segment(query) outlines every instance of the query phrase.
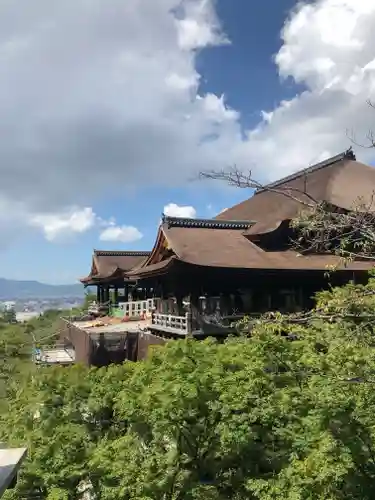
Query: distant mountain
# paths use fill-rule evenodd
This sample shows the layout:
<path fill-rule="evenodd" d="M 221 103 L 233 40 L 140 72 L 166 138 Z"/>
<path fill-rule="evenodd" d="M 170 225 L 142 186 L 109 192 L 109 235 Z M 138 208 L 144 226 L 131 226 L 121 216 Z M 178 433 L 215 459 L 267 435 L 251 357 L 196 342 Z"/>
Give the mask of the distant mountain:
<path fill-rule="evenodd" d="M 41 283 L 37 281 L 25 281 L 11 280 L 0 278 L 0 300 L 23 299 L 48 299 L 68 297 L 84 297 L 84 288 L 82 284 L 62 285 L 53 285 Z"/>

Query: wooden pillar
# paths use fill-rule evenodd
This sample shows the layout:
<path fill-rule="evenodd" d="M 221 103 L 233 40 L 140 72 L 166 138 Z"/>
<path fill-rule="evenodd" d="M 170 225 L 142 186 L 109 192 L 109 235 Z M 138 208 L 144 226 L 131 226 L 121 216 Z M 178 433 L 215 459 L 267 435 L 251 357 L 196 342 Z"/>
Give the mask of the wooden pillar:
<path fill-rule="evenodd" d="M 243 301 L 241 296 L 240 293 L 236 292 L 234 298 L 234 307 L 236 311 L 237 312 L 242 313 L 244 308 Z"/>
<path fill-rule="evenodd" d="M 192 330 L 200 328 L 199 327 L 199 322 L 201 314 L 202 313 L 200 305 L 199 296 L 200 294 L 197 292 L 192 292 L 190 295 L 190 308 L 189 306 L 190 312 L 190 318 L 189 316 L 190 322 L 190 326 Z"/>
<path fill-rule="evenodd" d="M 102 286 L 101 289 L 101 303 L 103 304 L 107 302 L 108 288 L 106 286 Z"/>
<path fill-rule="evenodd" d="M 195 309 L 199 312 L 201 312 L 200 309 L 199 294 L 197 293 L 194 293 L 190 294 L 190 301 L 191 307 Z"/>
<path fill-rule="evenodd" d="M 114 302 L 117 306 L 118 304 L 118 287 L 119 286 L 115 285 L 114 290 Z"/>
<path fill-rule="evenodd" d="M 128 283 L 125 283 L 124 286 L 124 293 L 125 301 L 128 302 L 129 300 L 129 287 Z"/>
<path fill-rule="evenodd" d="M 225 316 L 229 316 L 231 313 L 233 308 L 231 302 L 231 298 L 229 293 L 224 293 L 220 295 L 220 311 L 221 315 Z"/>
<path fill-rule="evenodd" d="M 273 298 L 271 293 L 269 291 L 266 295 L 267 311 L 271 311 L 273 307 Z"/>
<path fill-rule="evenodd" d="M 101 287 L 99 284 L 97 287 L 97 296 L 96 300 L 98 304 L 99 303 L 101 302 Z"/>
<path fill-rule="evenodd" d="M 183 297 L 181 293 L 177 292 L 175 295 L 176 299 L 177 313 L 177 315 L 182 316 L 184 315 L 183 304 Z"/>

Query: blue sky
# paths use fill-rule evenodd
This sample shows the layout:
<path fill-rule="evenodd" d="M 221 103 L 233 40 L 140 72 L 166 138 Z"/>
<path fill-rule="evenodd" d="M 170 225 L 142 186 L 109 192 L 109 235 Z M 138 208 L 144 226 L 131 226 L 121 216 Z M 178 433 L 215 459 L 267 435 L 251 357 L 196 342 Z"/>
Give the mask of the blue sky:
<path fill-rule="evenodd" d="M 66 0 L 63 6 L 55 1 L 38 0 L 22 19 L 14 12 L 20 0 L 2 6 L 3 30 L 0 22 L 0 73 L 9 75 L 0 86 L 0 104 L 9 120 L 1 127 L 0 152 L 4 185 L 0 194 L 1 221 L 4 239 L 1 251 L 0 276 L 13 279 L 33 279 L 53 283 L 71 283 L 88 273 L 93 248 L 108 249 L 151 250 L 162 211 L 169 205 L 170 213 L 211 217 L 251 194 L 220 185 L 190 181 L 199 170 L 238 164 L 242 168 L 252 168 L 260 180 L 276 178 L 348 147 L 347 130 L 351 128 L 362 137 L 373 121 L 364 101 L 374 93 L 375 44 L 369 28 L 375 21 L 375 11 L 370 2 L 319 0 L 293 10 L 297 2 L 290 0 L 253 2 L 242 0 L 184 0 L 175 19 L 170 12 L 179 3 L 172 0 L 126 0 L 98 0 L 87 13 L 84 0 Z M 336 20 L 348 34 L 333 38 Z M 364 161 L 371 161 L 371 154 L 361 151 Z M 66 44 L 64 33 L 71 33 Z"/>

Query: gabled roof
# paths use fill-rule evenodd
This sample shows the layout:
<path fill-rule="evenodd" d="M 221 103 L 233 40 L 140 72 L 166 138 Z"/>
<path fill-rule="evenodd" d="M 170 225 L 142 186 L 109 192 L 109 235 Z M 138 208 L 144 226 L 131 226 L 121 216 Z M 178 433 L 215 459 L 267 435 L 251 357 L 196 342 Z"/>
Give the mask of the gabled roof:
<path fill-rule="evenodd" d="M 375 169 L 356 161 L 353 151 L 349 150 L 340 154 L 258 189 L 251 198 L 221 213 L 214 219 L 188 219 L 163 216 L 154 247 L 149 257 L 126 275 L 139 278 L 163 273 L 179 262 L 200 266 L 223 268 L 277 270 L 314 270 L 325 271 L 328 266 L 338 265 L 339 258 L 332 255 L 300 255 L 293 250 L 281 251 L 267 251 L 254 244 L 251 237 L 282 228 L 286 221 L 295 218 L 306 203 L 326 201 L 334 206 L 350 210 L 359 198 L 370 209 L 375 210 L 375 202 L 372 208 L 375 188 Z M 356 261 L 348 264 L 347 270 L 367 270 L 373 267 L 374 261 Z"/>
<path fill-rule="evenodd" d="M 304 177 L 310 174 L 315 173 L 322 169 L 330 166 L 344 160 L 351 160 L 356 161 L 355 155 L 351 148 L 344 152 L 310 166 L 273 182 L 269 183 L 262 187 L 256 190 L 256 194 L 270 189 L 279 187 L 297 179 L 302 176 Z"/>
<path fill-rule="evenodd" d="M 256 190 L 253 196 L 218 215 L 217 220 L 230 218 L 234 220 L 248 218 L 258 221 L 245 233 L 249 235 L 262 234 L 276 229 L 283 220 L 289 220 L 295 218 L 304 207 L 304 203 L 311 203 L 312 199 L 318 202 L 326 201 L 334 206 L 349 210 L 360 200 L 371 210 L 375 210 L 375 169 L 356 161 L 355 156 L 352 151 L 347 151 L 274 182 L 266 185 L 260 189 Z M 291 199 L 296 197 L 298 201 Z"/>
<path fill-rule="evenodd" d="M 245 237 L 244 231 L 253 226 L 253 221 L 243 221 L 195 219 L 187 219 L 164 217 L 160 226 L 154 248 L 149 258 L 136 268 L 125 274 L 130 278 L 141 278 L 166 273 L 174 264 L 183 263 L 204 267 L 243 269 L 288 270 L 326 270 L 326 266 L 335 265 L 339 262 L 338 257 L 323 255 L 300 256 L 296 251 L 284 251 L 272 252 L 264 250 Z M 350 263 L 347 269 L 357 270 L 365 270 L 372 267 L 373 263 L 367 261 Z"/>
<path fill-rule="evenodd" d="M 205 219 L 191 219 L 165 216 L 163 213 L 161 224 L 159 228 L 155 244 L 150 256 L 141 264 L 126 274 L 129 278 L 148 275 L 152 273 L 161 273 L 178 261 L 198 265 L 224 267 L 232 266 L 235 261 L 234 267 L 243 267 L 248 259 L 248 249 L 252 244 L 242 236 L 243 231 L 251 227 L 254 221 L 240 221 Z"/>
<path fill-rule="evenodd" d="M 94 250 L 92 260 L 92 264 L 90 274 L 86 277 L 81 279 L 80 281 L 85 284 L 106 279 L 120 275 L 132 269 L 144 261 L 150 255 L 150 251 L 121 251 L 99 250 Z"/>

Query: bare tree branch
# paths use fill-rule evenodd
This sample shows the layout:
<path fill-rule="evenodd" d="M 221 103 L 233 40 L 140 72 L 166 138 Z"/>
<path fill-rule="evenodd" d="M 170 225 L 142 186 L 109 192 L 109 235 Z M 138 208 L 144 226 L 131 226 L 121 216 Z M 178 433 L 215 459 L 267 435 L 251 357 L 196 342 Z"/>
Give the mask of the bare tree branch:
<path fill-rule="evenodd" d="M 314 208 L 318 202 L 305 190 L 295 188 L 282 186 L 275 188 L 263 184 L 253 178 L 251 169 L 246 173 L 245 173 L 238 169 L 235 165 L 225 170 L 214 171 L 214 170 L 201 172 L 198 177 L 201 179 L 206 179 L 223 181 L 228 184 L 228 185 L 244 189 L 262 189 L 288 198 L 306 207 Z"/>
<path fill-rule="evenodd" d="M 316 205 L 315 209 L 309 212 L 302 212 L 291 222 L 298 235 L 294 242 L 294 246 L 302 253 L 332 253 L 349 260 L 357 258 L 375 260 L 375 217 L 374 192 L 369 202 L 365 203 L 359 199 L 354 205 L 352 210 L 339 210 L 322 203 Z"/>
<path fill-rule="evenodd" d="M 349 139 L 355 146 L 366 149 L 370 149 L 375 148 L 375 136 L 373 131 L 369 130 L 366 136 L 367 142 L 367 144 L 360 143 L 356 141 L 355 135 L 353 131 L 349 132 L 347 129 L 346 134 Z M 369 99 L 366 101 L 368 105 L 370 108 L 375 109 L 375 103 Z"/>

